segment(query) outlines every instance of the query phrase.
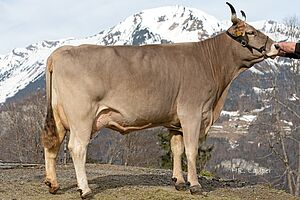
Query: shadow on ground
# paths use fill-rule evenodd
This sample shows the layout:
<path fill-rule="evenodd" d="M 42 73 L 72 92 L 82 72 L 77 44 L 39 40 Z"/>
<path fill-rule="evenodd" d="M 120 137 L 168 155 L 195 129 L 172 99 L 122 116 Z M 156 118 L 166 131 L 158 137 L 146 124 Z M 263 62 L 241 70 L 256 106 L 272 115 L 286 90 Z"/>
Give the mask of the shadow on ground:
<path fill-rule="evenodd" d="M 93 191 L 93 195 L 95 195 L 109 189 L 121 188 L 127 186 L 168 186 L 173 185 L 170 174 L 159 175 L 153 174 L 143 174 L 139 175 L 110 175 L 96 178 L 89 180 L 89 184 Z M 243 187 L 250 184 L 249 183 L 236 180 L 223 180 L 215 178 L 209 179 L 203 177 L 199 177 L 199 181 L 205 191 L 209 192 L 220 188 L 230 187 L 231 188 Z M 61 192 L 66 192 L 77 187 L 76 185 L 71 185 L 71 186 L 61 189 Z"/>

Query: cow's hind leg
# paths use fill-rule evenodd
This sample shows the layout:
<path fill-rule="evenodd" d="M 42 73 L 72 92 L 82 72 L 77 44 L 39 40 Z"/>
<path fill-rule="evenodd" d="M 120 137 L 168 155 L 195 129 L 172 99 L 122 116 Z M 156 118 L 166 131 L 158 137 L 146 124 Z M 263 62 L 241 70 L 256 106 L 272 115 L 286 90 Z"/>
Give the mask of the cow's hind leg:
<path fill-rule="evenodd" d="M 175 184 L 175 186 L 176 190 L 183 191 L 188 189 L 188 185 L 185 182 L 182 172 L 182 155 L 184 151 L 184 145 L 183 141 L 182 132 L 171 130 L 170 131 L 171 140 L 170 138 L 171 149 L 173 158 L 173 173 L 172 180 Z"/>
<path fill-rule="evenodd" d="M 45 183 L 49 188 L 49 192 L 53 194 L 55 194 L 59 188 L 59 185 L 57 181 L 56 172 L 56 159 L 62 142 L 65 136 L 66 131 L 64 127 L 61 123 L 58 117 L 55 117 L 56 130 L 52 130 L 56 132 L 55 134 L 55 138 L 52 139 L 56 142 L 56 143 L 52 145 L 49 145 L 45 144 L 45 141 L 43 137 L 44 142 L 44 146 L 45 166 L 46 174 Z M 55 111 L 53 115 L 57 116 Z M 51 131 L 46 129 L 45 129 L 45 131 Z M 48 138 L 49 142 L 51 139 L 49 138 Z"/>
<path fill-rule="evenodd" d="M 92 127 L 90 123 L 85 123 L 86 126 L 82 126 L 70 127 L 71 128 L 70 133 L 70 138 L 68 146 L 68 148 L 71 154 L 73 161 L 75 169 L 77 179 L 78 191 L 79 191 L 82 198 L 84 198 L 91 194 L 91 189 L 89 188 L 87 179 L 85 166 L 86 160 L 87 146 L 89 142 L 91 134 L 92 128 L 90 127 Z"/>

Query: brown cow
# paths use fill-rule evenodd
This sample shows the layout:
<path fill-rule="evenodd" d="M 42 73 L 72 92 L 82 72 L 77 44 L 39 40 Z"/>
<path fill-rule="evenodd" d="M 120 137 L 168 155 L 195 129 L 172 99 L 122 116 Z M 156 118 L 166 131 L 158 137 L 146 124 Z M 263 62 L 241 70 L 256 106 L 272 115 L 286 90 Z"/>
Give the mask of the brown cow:
<path fill-rule="evenodd" d="M 171 148 L 174 156 L 173 179 L 178 190 L 186 189 L 186 184 L 182 174 L 181 163 L 181 156 L 185 149 L 188 165 L 188 175 L 187 180 L 190 184 L 190 190 L 192 194 L 198 194 L 202 191 L 196 173 L 196 158 L 198 151 L 199 140 L 203 140 L 212 124 L 216 121 L 219 116 L 231 83 L 239 74 L 259 62 L 278 53 L 271 39 L 248 24 L 237 18 L 234 8 L 229 4 L 231 9 L 233 25 L 225 32 L 205 41 L 186 43 L 162 45 L 129 46 L 110 46 L 84 45 L 76 47 L 70 46 L 65 46 L 58 49 L 48 58 L 46 73 L 46 84 L 48 103 L 48 109 L 45 127 L 42 137 L 45 151 L 46 179 L 45 183 L 50 187 L 49 191 L 54 194 L 58 189 L 55 169 L 57 153 L 66 131 L 70 129 L 70 139 L 68 147 L 72 156 L 76 172 L 78 187 L 82 197 L 86 197 L 91 191 L 88 185 L 85 167 L 87 146 L 92 134 L 105 127 L 124 133 L 157 126 L 164 126 L 170 130 L 171 138 Z"/>

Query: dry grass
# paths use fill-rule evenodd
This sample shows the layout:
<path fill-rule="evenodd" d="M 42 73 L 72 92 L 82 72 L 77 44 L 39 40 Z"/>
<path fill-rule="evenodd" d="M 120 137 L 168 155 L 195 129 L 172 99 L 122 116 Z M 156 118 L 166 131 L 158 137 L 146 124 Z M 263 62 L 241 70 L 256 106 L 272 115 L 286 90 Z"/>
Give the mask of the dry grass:
<path fill-rule="evenodd" d="M 103 200 L 108 199 L 138 200 L 142 199 L 169 200 L 195 199 L 216 200 L 222 199 L 227 200 L 250 199 L 267 200 L 272 199 L 281 200 L 290 200 L 299 199 L 281 191 L 275 190 L 268 187 L 259 185 L 255 186 L 250 186 L 238 187 L 242 186 L 239 182 L 231 184 L 225 183 L 219 180 L 200 180 L 203 186 L 208 192 L 207 197 L 201 196 L 192 196 L 188 191 L 184 192 L 176 191 L 173 187 L 170 180 L 171 176 L 171 171 L 167 170 L 149 169 L 144 168 L 104 165 L 88 165 L 87 168 L 90 187 L 93 191 L 93 195 L 90 199 L 99 199 Z M 47 200 L 62 199 L 80 199 L 77 191 L 75 174 L 72 164 L 66 167 L 58 166 L 58 177 L 61 187 L 57 195 L 48 194 L 47 187 L 43 184 L 44 172 L 44 167 L 40 167 L 21 169 L 9 169 L 0 171 L 0 199 L 11 199 L 38 200 L 43 199 Z"/>

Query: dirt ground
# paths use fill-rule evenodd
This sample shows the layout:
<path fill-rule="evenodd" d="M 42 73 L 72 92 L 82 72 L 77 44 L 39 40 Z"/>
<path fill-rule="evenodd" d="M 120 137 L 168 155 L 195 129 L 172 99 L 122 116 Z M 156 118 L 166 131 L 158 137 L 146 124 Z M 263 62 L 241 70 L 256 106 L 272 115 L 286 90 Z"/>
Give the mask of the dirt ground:
<path fill-rule="evenodd" d="M 206 191 L 208 192 L 206 196 L 192 196 L 189 191 L 183 192 L 176 191 L 172 185 L 171 180 L 171 171 L 167 170 L 163 170 L 109 165 L 89 164 L 87 166 L 88 177 L 90 186 L 93 191 L 93 196 L 89 199 L 99 199 L 103 200 L 107 199 L 136 200 L 144 199 L 167 200 L 195 199 L 214 200 L 265 200 L 289 200 L 300 199 L 292 196 L 282 191 L 272 189 L 266 186 L 260 185 L 251 186 L 241 182 L 235 181 L 227 181 L 214 179 L 210 180 L 204 178 L 200 178 L 200 182 Z M 35 200 L 80 199 L 76 186 L 76 181 L 74 169 L 72 165 L 66 166 L 59 166 L 57 170 L 58 179 L 60 183 L 60 191 L 55 195 L 49 194 L 46 185 L 43 184 L 44 174 L 44 170 L 43 166 L 31 168 L 7 169 L 0 169 L 0 199 L 7 200 Z"/>

